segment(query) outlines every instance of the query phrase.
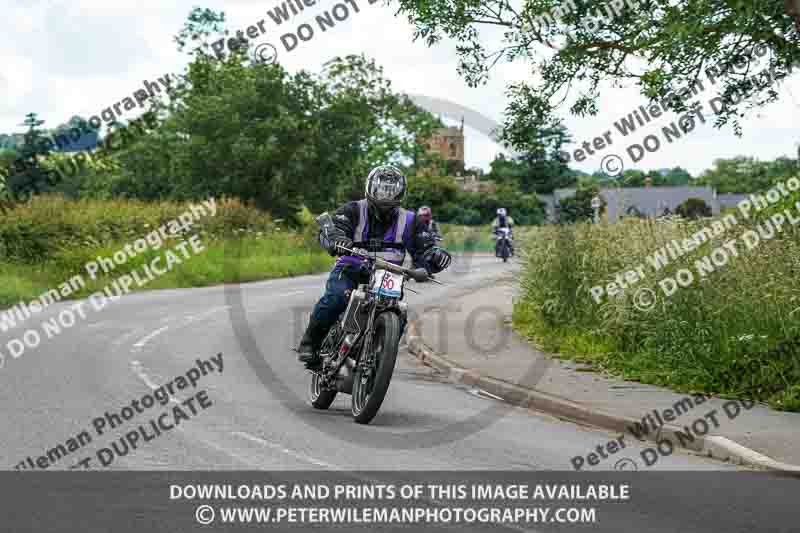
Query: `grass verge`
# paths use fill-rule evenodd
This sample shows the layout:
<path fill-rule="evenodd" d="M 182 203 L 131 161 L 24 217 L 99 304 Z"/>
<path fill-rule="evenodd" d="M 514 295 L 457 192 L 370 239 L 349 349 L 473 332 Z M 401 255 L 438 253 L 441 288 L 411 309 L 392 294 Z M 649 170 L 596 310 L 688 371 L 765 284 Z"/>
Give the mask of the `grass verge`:
<path fill-rule="evenodd" d="M 70 298 L 83 297 L 102 289 L 123 275 L 138 272 L 143 279 L 142 269 L 160 255 L 160 267 L 164 269 L 166 252 L 184 239 L 195 233 L 204 249 L 185 258 L 178 252 L 174 252 L 182 261 L 143 286 L 141 290 L 218 285 L 225 283 L 237 283 L 325 272 L 332 264 L 332 258 L 317 245 L 311 226 L 303 232 L 287 231 L 271 221 L 266 214 L 231 200 L 219 201 L 216 215 L 199 219 L 185 235 L 167 242 L 157 249 L 153 246 L 92 279 L 84 265 L 101 257 L 111 258 L 116 252 L 187 210 L 188 204 L 171 203 L 149 204 L 127 201 L 100 202 L 96 201 L 71 202 L 57 197 L 37 197 L 30 203 L 8 211 L 0 219 L 0 307 L 7 307 L 21 301 L 29 301 L 80 274 L 86 286 L 71 293 Z"/>

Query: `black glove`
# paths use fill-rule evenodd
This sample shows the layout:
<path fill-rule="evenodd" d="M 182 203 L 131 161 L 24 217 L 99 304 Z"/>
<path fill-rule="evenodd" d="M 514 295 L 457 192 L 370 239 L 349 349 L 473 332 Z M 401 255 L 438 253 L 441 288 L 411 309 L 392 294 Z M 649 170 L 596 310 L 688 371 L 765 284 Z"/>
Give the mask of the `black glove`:
<path fill-rule="evenodd" d="M 434 248 L 428 252 L 426 258 L 434 273 L 442 271 L 449 267 L 452 261 L 451 255 L 446 251 L 440 248 Z"/>

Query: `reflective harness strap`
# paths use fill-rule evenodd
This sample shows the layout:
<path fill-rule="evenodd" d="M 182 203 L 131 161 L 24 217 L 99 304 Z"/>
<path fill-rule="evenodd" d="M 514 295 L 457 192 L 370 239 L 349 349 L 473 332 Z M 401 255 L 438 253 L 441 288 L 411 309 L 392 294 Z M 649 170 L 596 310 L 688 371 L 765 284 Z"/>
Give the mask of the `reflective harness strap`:
<path fill-rule="evenodd" d="M 404 242 L 403 238 L 406 227 L 408 211 L 403 208 L 398 208 L 397 213 L 397 218 L 395 224 L 395 232 L 393 242 L 396 244 L 403 244 Z M 385 249 L 381 255 L 384 260 L 398 264 L 402 264 L 405 258 L 405 249 Z"/>
<path fill-rule="evenodd" d="M 366 199 L 362 199 L 358 201 L 359 211 L 359 221 L 354 231 L 353 242 L 361 242 L 365 240 L 364 235 L 368 219 L 368 204 Z"/>
<path fill-rule="evenodd" d="M 357 225 L 354 230 L 352 238 L 354 243 L 364 242 L 368 241 L 366 233 L 368 222 L 368 202 L 366 199 L 358 200 L 359 214 L 359 220 Z M 397 214 L 397 218 L 394 224 L 395 230 L 393 241 L 396 244 L 404 244 L 403 238 L 407 225 L 408 211 L 403 208 L 398 208 Z M 386 261 L 402 264 L 405 257 L 405 250 L 391 249 L 387 248 L 375 255 Z M 345 260 L 348 262 L 360 262 L 360 260 L 355 258 Z"/>
<path fill-rule="evenodd" d="M 406 224 L 407 218 L 407 210 L 401 207 L 402 208 L 398 208 L 398 218 L 397 222 L 394 242 L 397 244 L 403 243 L 403 235 L 405 231 Z"/>

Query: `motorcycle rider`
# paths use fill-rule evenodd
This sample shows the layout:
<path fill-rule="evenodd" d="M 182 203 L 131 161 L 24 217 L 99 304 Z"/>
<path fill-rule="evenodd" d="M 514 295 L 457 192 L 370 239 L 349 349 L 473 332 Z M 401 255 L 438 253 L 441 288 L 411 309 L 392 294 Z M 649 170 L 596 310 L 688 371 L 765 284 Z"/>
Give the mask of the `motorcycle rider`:
<path fill-rule="evenodd" d="M 426 231 L 432 234 L 436 239 L 441 240 L 441 235 L 438 224 L 432 219 L 432 211 L 430 207 L 426 206 L 423 206 L 418 209 L 417 215 L 418 219 L 422 224 Z"/>
<path fill-rule="evenodd" d="M 512 236 L 513 238 L 513 226 L 514 222 L 512 218 L 508 216 L 505 208 L 497 208 L 497 215 L 492 224 L 492 232 L 496 239 L 496 257 L 500 257 L 499 249 L 500 239 L 498 238 L 500 233 L 498 228 L 508 228 L 509 231 L 508 236 L 509 238 L 510 252 L 513 257 L 514 251 Z"/>
<path fill-rule="evenodd" d="M 346 203 L 335 212 L 333 218 L 334 227 L 328 229 L 327 234 L 320 233 L 320 242 L 331 254 L 340 256 L 330 274 L 323 295 L 313 309 L 308 326 L 297 348 L 298 360 L 306 364 L 307 368 L 315 368 L 322 362 L 318 352 L 328 331 L 346 308 L 348 300 L 346 293 L 361 283 L 368 283 L 368 273 L 363 268 L 365 259 L 348 254 L 344 249 L 376 251 L 379 258 L 399 265 L 403 263 L 407 251 L 411 255 L 415 268 L 424 268 L 430 273 L 437 273 L 447 268 L 452 260 L 449 253 L 435 244 L 433 239 L 413 211 L 407 211 L 400 206 L 406 192 L 406 178 L 399 169 L 391 165 L 380 165 L 371 170 L 366 180 L 365 199 Z"/>

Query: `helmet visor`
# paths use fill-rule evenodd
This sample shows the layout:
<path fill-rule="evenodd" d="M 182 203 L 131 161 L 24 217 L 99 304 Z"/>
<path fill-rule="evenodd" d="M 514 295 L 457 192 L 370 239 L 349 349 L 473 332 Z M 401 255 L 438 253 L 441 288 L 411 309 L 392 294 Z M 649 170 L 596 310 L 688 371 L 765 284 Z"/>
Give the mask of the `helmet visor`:
<path fill-rule="evenodd" d="M 390 202 L 400 200 L 403 192 L 403 186 L 400 180 L 382 177 L 377 177 L 370 183 L 370 195 L 376 200 L 380 202 Z"/>

